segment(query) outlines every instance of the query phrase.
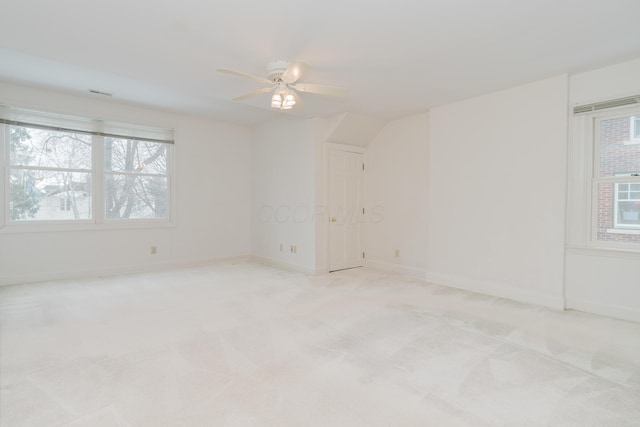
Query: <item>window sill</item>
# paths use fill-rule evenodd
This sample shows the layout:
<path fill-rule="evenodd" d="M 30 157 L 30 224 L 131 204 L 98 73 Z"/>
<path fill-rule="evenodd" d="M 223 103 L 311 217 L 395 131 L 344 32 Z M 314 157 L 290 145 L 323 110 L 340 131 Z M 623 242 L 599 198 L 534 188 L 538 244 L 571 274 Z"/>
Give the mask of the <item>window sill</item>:
<path fill-rule="evenodd" d="M 597 256 L 621 259 L 629 259 L 640 260 L 640 248 L 635 249 L 627 248 L 615 248 L 603 246 L 580 247 L 576 246 L 566 246 L 566 252 L 572 254 L 592 256 Z"/>
<path fill-rule="evenodd" d="M 125 230 L 151 229 L 174 228 L 176 225 L 174 221 L 168 220 L 139 220 L 129 220 L 125 221 L 119 221 L 100 223 L 84 222 L 66 223 L 54 222 L 34 224 L 8 224 L 0 227 L 0 234 L 42 233 L 73 232 L 77 231 L 84 232 L 104 231 Z"/>
<path fill-rule="evenodd" d="M 620 229 L 606 229 L 606 233 L 611 234 L 625 234 L 636 235 L 640 235 L 640 229 L 624 229 L 618 228 Z"/>

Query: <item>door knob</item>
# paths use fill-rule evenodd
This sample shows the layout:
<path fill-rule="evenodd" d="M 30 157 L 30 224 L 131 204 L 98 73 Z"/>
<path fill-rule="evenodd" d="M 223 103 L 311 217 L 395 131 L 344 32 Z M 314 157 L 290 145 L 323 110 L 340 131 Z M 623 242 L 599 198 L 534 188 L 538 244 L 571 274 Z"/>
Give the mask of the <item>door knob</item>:
<path fill-rule="evenodd" d="M 332 222 L 336 222 L 338 220 L 334 217 L 333 217 L 329 220 Z"/>

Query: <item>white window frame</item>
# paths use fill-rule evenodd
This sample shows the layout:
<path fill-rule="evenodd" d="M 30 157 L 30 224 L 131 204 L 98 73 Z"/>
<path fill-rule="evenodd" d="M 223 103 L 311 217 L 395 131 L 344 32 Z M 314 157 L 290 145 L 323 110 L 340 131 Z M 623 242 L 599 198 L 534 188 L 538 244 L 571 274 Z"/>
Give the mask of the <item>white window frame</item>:
<path fill-rule="evenodd" d="M 611 242 L 598 240 L 598 227 L 599 215 L 598 208 L 599 186 L 603 184 L 613 184 L 613 190 L 612 211 L 613 213 L 613 228 L 608 228 L 604 231 L 608 234 L 640 234 L 640 228 L 633 225 L 625 224 L 618 224 L 618 184 L 640 183 L 640 177 L 632 176 L 632 173 L 618 173 L 613 176 L 600 177 L 600 155 L 601 151 L 600 146 L 600 126 L 601 122 L 607 120 L 622 116 L 627 115 L 627 111 L 637 111 L 640 116 L 640 107 L 628 109 L 615 109 L 597 114 L 592 114 L 593 120 L 593 133 L 590 139 L 593 152 L 592 183 L 592 192 L 590 201 L 591 209 L 591 222 L 592 226 L 591 237 L 591 244 L 596 247 L 633 248 L 639 245 L 621 242 Z M 627 142 L 621 141 L 624 145 Z"/>
<path fill-rule="evenodd" d="M 567 210 L 567 230 L 566 243 L 568 248 L 581 249 L 591 249 L 599 251 L 619 251 L 640 253 L 640 245 L 636 243 L 604 241 L 598 240 L 598 184 L 632 183 L 640 182 L 640 177 L 626 175 L 600 177 L 599 165 L 600 145 L 599 123 L 604 120 L 626 115 L 633 116 L 640 116 L 640 105 L 614 107 L 601 110 L 581 112 L 572 114 L 572 129 L 569 144 L 569 164 Z M 626 227 L 624 228 L 606 229 L 609 234 L 628 234 L 633 235 L 640 234 L 640 228 Z M 615 210 L 618 203 L 614 203 Z"/>
<path fill-rule="evenodd" d="M 630 117 L 629 141 L 625 141 L 624 144 L 640 144 L 640 114 Z"/>
<path fill-rule="evenodd" d="M 92 171 L 82 171 L 91 173 L 92 178 L 92 219 L 36 220 L 11 221 L 9 214 L 9 175 L 10 171 L 9 158 L 9 124 L 0 123 L 0 163 L 2 171 L 0 175 L 0 186 L 3 190 L 0 200 L 0 233 L 47 232 L 85 230 L 151 228 L 174 227 L 176 210 L 174 177 L 175 159 L 175 146 L 172 142 L 167 144 L 167 169 L 166 173 L 168 197 L 168 216 L 164 218 L 106 218 L 104 178 L 106 173 L 104 160 L 104 135 L 92 135 Z M 96 128 L 101 127 L 104 122 L 95 120 Z M 135 128 L 137 125 L 121 125 Z M 134 134 L 131 139 L 137 140 Z"/>
<path fill-rule="evenodd" d="M 632 179 L 640 176 L 640 174 L 636 173 L 627 173 L 623 174 L 617 174 L 615 175 L 628 178 L 623 182 L 616 182 L 615 184 L 613 205 L 614 225 L 614 230 L 636 229 L 640 230 L 640 224 L 619 224 L 619 195 L 620 191 L 619 186 L 622 185 L 630 185 L 635 184 L 640 185 L 640 182 L 635 182 L 627 180 L 630 178 Z M 626 201 L 631 201 L 640 203 L 640 197 L 636 199 L 623 199 Z M 616 231 L 610 230 L 606 230 L 609 232 L 614 232 Z M 631 188 L 629 188 L 628 192 L 631 192 Z"/>
<path fill-rule="evenodd" d="M 173 209 L 172 200 L 172 190 L 171 179 L 172 175 L 171 170 L 172 159 L 173 153 L 172 144 L 167 144 L 167 170 L 165 175 L 140 172 L 116 171 L 113 170 L 109 171 L 105 169 L 105 157 L 104 159 L 105 147 L 104 139 L 102 137 L 99 160 L 100 175 L 101 195 L 99 202 L 100 208 L 99 212 L 101 216 L 100 220 L 105 223 L 114 222 L 125 222 L 129 221 L 136 222 L 163 222 L 170 221 Z M 106 217 L 106 212 L 105 199 L 106 191 L 105 184 L 107 175 L 126 175 L 139 177 L 142 176 L 163 176 L 167 178 L 168 204 L 169 213 L 168 218 L 133 218 L 129 219 L 117 218 L 110 218 Z"/>
<path fill-rule="evenodd" d="M 9 176 L 12 170 L 61 171 L 75 173 L 88 173 L 91 177 L 91 181 L 94 182 L 96 178 L 96 165 L 94 152 L 96 148 L 94 138 L 92 138 L 91 143 L 92 160 L 91 169 L 82 169 L 59 167 L 46 167 L 11 165 L 10 160 L 10 125 L 0 123 L 0 128 L 2 132 L 0 143 L 2 147 L 4 169 L 3 178 L 5 182 L 3 196 L 2 198 L 4 203 L 3 216 L 4 220 L 3 225 L 10 229 L 30 229 L 30 226 L 23 227 L 21 226 L 29 224 L 46 226 L 67 223 L 78 224 L 91 224 L 95 222 L 94 218 L 57 220 L 53 219 L 41 220 L 33 220 L 15 221 L 10 219 L 10 205 L 9 201 L 10 193 L 10 180 Z M 92 193 L 92 202 L 91 211 L 95 214 L 95 201 Z"/>

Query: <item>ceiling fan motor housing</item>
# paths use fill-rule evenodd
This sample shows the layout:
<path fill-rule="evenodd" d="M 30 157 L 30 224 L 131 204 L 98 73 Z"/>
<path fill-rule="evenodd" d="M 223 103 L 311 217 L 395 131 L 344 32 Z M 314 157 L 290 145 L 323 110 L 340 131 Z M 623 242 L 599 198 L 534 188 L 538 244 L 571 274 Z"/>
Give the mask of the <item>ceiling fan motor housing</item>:
<path fill-rule="evenodd" d="M 266 69 L 269 80 L 275 83 L 282 80 L 282 76 L 289 66 L 290 62 L 286 60 L 275 60 L 267 63 Z"/>

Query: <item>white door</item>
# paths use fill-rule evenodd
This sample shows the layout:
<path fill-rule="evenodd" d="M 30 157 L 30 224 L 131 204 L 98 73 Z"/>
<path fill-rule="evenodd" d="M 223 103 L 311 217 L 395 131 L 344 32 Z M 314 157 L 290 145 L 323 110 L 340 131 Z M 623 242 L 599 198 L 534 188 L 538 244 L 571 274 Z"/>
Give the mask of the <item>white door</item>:
<path fill-rule="evenodd" d="M 330 223 L 329 246 L 329 270 L 333 271 L 362 266 L 364 256 L 361 243 L 362 237 L 363 201 L 362 191 L 363 175 L 363 154 L 331 149 L 329 153 L 329 219 Z"/>

